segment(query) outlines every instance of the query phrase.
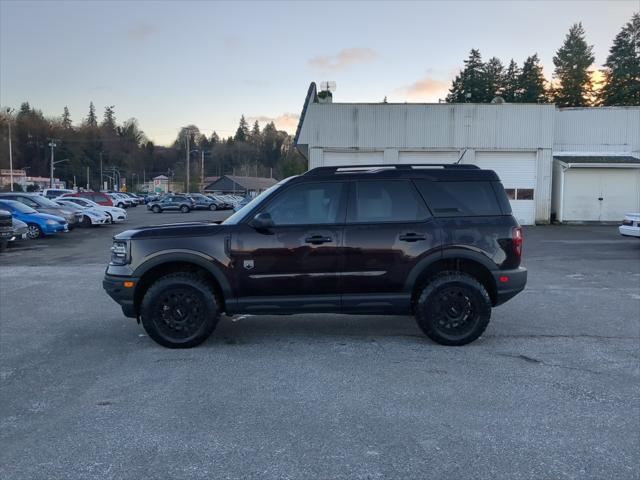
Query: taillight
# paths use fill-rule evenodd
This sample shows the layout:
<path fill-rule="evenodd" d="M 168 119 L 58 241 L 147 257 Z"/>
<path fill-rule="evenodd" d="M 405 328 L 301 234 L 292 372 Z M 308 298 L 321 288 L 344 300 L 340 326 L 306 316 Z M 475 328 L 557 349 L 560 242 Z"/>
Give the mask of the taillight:
<path fill-rule="evenodd" d="M 515 253 L 518 258 L 522 257 L 523 239 L 523 233 L 521 227 L 514 227 L 512 231 L 512 245 Z"/>

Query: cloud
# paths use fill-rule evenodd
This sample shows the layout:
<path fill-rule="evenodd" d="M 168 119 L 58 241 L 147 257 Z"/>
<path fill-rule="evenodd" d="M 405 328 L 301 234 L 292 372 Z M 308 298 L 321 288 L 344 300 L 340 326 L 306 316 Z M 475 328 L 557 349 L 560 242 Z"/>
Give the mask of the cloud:
<path fill-rule="evenodd" d="M 127 29 L 127 34 L 130 39 L 136 41 L 143 41 L 155 33 L 157 29 L 153 26 L 143 22 L 139 22 Z"/>
<path fill-rule="evenodd" d="M 284 130 L 290 133 L 294 133 L 297 127 L 299 120 L 299 114 L 289 113 L 284 113 L 276 117 L 262 116 L 257 116 L 247 117 L 247 123 L 252 124 L 256 121 L 258 121 L 262 129 L 267 123 L 274 122 L 278 130 Z"/>
<path fill-rule="evenodd" d="M 348 48 L 340 51 L 337 55 L 331 56 L 318 56 L 309 60 L 309 64 L 313 67 L 325 70 L 341 70 L 358 63 L 365 63 L 373 61 L 379 56 L 378 53 L 371 49 L 367 48 Z"/>
<path fill-rule="evenodd" d="M 414 83 L 396 90 L 397 93 L 406 97 L 411 100 L 436 101 L 440 98 L 444 98 L 446 96 L 451 82 L 438 79 L 431 76 L 427 75 Z"/>

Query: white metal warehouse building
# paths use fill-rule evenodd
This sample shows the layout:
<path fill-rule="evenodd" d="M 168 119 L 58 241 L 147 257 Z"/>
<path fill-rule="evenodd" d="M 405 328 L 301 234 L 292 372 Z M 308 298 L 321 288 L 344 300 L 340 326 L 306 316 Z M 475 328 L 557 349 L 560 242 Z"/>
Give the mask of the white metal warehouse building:
<path fill-rule="evenodd" d="M 498 173 L 510 197 L 514 214 L 521 224 L 548 223 L 553 215 L 560 221 L 595 221 L 620 220 L 626 211 L 640 211 L 640 107 L 624 107 L 557 109 L 553 104 L 457 104 L 325 103 L 319 101 L 313 82 L 309 89 L 296 134 L 295 145 L 308 160 L 309 168 L 332 165 L 411 163 L 451 163 L 459 161 L 494 170 Z M 589 203 L 594 205 L 575 208 L 575 204 Z"/>

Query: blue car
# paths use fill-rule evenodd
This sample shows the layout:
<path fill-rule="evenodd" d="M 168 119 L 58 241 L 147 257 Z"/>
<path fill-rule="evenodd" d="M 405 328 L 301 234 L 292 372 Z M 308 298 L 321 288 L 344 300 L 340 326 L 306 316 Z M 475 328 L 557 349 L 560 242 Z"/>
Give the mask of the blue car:
<path fill-rule="evenodd" d="M 38 238 L 47 235 L 51 235 L 60 232 L 68 232 L 68 224 L 66 219 L 53 215 L 40 213 L 28 206 L 20 202 L 11 200 L 0 200 L 0 209 L 6 210 L 11 212 L 12 216 L 20 220 L 28 225 L 28 230 L 27 234 L 30 239 Z"/>

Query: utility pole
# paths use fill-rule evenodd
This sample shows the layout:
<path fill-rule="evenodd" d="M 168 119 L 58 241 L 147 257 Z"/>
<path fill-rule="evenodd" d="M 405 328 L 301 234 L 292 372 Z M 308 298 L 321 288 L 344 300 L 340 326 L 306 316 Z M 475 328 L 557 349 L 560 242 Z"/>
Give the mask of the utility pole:
<path fill-rule="evenodd" d="M 191 131 L 189 130 L 185 130 L 186 136 L 186 184 L 185 193 L 189 193 L 190 183 L 190 135 Z"/>
<path fill-rule="evenodd" d="M 103 152 L 101 151 L 99 152 L 100 164 L 100 183 L 99 190 L 100 192 L 103 188 L 104 190 L 103 175 Z"/>
<path fill-rule="evenodd" d="M 51 151 L 50 166 L 50 188 L 53 188 L 54 165 L 54 148 L 57 146 L 54 140 L 55 139 L 50 139 L 48 146 L 49 146 Z"/>
<path fill-rule="evenodd" d="M 201 181 L 202 189 L 204 186 L 204 158 L 205 154 L 204 149 L 205 148 L 201 149 Z"/>
<path fill-rule="evenodd" d="M 13 193 L 14 189 L 13 173 L 12 150 L 12 142 L 11 123 L 12 117 L 11 119 L 11 114 L 14 110 L 10 108 L 7 108 L 8 124 L 8 135 L 9 155 L 10 177 L 10 189 Z"/>
<path fill-rule="evenodd" d="M 88 192 L 90 189 L 90 168 L 91 167 L 87 166 L 87 183 L 86 188 Z"/>

